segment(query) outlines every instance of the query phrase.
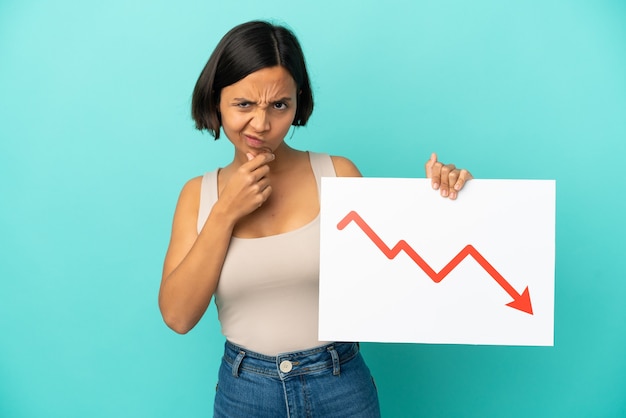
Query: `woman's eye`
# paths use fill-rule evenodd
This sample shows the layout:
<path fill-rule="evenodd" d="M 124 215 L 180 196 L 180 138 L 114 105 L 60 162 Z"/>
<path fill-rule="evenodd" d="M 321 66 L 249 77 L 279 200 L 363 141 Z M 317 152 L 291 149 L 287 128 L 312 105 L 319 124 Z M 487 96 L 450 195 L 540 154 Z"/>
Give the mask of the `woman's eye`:
<path fill-rule="evenodd" d="M 251 105 L 250 104 L 249 102 L 239 102 L 241 103 L 237 103 L 236 106 L 240 108 L 247 108 Z"/>
<path fill-rule="evenodd" d="M 274 103 L 274 108 L 278 110 L 283 110 L 287 108 L 287 105 L 283 102 L 276 102 L 278 103 Z"/>

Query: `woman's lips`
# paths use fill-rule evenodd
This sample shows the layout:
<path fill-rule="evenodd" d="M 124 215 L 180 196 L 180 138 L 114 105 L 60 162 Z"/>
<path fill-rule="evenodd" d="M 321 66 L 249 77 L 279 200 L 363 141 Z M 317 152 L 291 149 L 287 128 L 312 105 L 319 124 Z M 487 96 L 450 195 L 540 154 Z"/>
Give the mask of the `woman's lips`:
<path fill-rule="evenodd" d="M 266 146 L 264 141 L 258 138 L 252 136 L 244 135 L 246 142 L 247 145 L 251 148 L 258 152 L 267 152 L 272 153 L 272 150 L 268 147 Z"/>

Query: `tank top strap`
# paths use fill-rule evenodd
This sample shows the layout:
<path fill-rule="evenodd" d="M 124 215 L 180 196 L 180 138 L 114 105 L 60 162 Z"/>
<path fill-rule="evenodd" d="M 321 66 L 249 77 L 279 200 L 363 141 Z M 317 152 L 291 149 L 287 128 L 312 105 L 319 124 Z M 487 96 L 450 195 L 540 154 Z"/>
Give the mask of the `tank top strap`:
<path fill-rule="evenodd" d="M 198 211 L 197 230 L 198 234 L 200 233 L 208 217 L 210 212 L 218 197 L 218 185 L 217 181 L 218 169 L 205 173 L 202 179 L 201 186 L 199 209 Z"/>
<path fill-rule="evenodd" d="M 309 156 L 311 165 L 317 184 L 318 194 L 321 198 L 321 177 L 336 177 L 336 174 L 332 160 L 329 154 L 322 153 L 309 152 Z"/>

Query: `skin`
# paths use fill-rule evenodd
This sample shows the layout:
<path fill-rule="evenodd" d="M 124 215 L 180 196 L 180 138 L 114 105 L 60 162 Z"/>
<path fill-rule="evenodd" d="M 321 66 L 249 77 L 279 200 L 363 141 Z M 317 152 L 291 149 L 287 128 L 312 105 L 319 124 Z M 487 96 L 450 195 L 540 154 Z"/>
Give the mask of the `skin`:
<path fill-rule="evenodd" d="M 187 182 L 181 191 L 174 215 L 171 237 L 164 263 L 159 299 L 159 306 L 165 323 L 177 333 L 186 333 L 194 327 L 205 312 L 216 289 L 231 237 L 254 238 L 284 233 L 306 225 L 318 215 L 320 208 L 316 181 L 310 165 L 308 153 L 291 148 L 284 141 L 295 115 L 298 90 L 293 78 L 285 68 L 278 66 L 258 70 L 221 91 L 219 108 L 224 132 L 234 147 L 233 161 L 218 172 L 218 199 L 213 207 L 201 232 L 197 233 L 197 221 L 202 177 L 196 177 Z M 443 165 L 434 153 L 426 164 L 426 174 L 432 181 L 433 188 L 439 190 L 442 196 L 455 199 L 465 183 L 472 176 L 465 170 L 458 170 L 453 164 Z M 351 161 L 342 157 L 333 156 L 332 160 L 338 177 L 360 177 L 361 173 Z"/>
<path fill-rule="evenodd" d="M 439 190 L 442 197 L 446 197 L 455 200 L 458 196 L 458 192 L 462 189 L 466 182 L 472 179 L 473 177 L 470 172 L 465 169 L 459 169 L 453 164 L 444 164 L 438 161 L 436 153 L 432 153 L 430 159 L 426 162 L 425 169 L 427 178 L 431 178 L 431 184 L 434 190 Z"/>

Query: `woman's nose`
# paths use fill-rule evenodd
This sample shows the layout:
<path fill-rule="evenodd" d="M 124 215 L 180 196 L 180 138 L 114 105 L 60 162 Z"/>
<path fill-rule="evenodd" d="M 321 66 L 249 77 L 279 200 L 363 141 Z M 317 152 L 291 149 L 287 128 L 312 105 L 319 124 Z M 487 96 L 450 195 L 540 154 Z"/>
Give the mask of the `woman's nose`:
<path fill-rule="evenodd" d="M 259 107 L 254 112 L 250 121 L 250 125 L 255 131 L 260 132 L 268 131 L 270 129 L 270 125 L 269 118 L 267 114 L 267 110 Z"/>

